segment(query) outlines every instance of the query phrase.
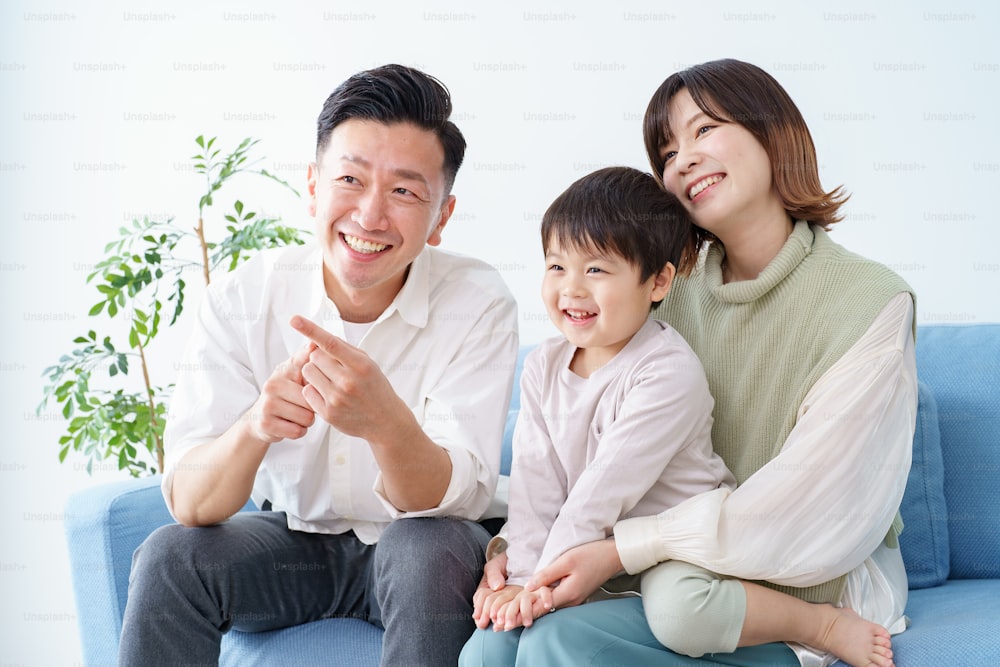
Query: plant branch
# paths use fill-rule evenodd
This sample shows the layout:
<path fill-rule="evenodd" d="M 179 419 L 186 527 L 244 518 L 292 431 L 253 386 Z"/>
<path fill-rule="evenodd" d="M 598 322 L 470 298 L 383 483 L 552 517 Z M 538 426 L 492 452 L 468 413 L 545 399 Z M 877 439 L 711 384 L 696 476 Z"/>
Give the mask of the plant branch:
<path fill-rule="evenodd" d="M 162 439 L 157 428 L 158 424 L 156 414 L 156 410 L 154 394 L 150 380 L 147 363 L 144 352 L 144 347 L 140 339 L 138 343 L 138 349 L 141 362 L 142 372 L 150 410 L 150 422 L 153 428 L 152 432 L 155 438 L 158 469 L 161 473 L 164 471 L 164 453 Z"/>
<path fill-rule="evenodd" d="M 201 251 L 203 275 L 206 286 L 210 284 L 210 274 L 209 249 L 206 241 L 204 229 L 204 221 L 203 217 L 199 216 L 197 227 L 195 229 L 199 242 Z"/>

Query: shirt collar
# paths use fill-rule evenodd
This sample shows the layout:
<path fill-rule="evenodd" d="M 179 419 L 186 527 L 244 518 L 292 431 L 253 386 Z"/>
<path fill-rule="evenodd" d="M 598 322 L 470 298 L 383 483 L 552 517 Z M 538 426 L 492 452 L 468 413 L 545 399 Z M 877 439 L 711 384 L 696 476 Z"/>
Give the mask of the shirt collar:
<path fill-rule="evenodd" d="M 416 327 L 423 328 L 427 324 L 429 317 L 430 283 L 430 274 L 433 250 L 426 247 L 410 265 L 405 282 L 391 303 L 374 322 L 382 322 L 398 312 L 404 321 Z M 322 248 L 317 247 L 311 258 L 316 258 L 317 268 L 311 281 L 311 293 L 309 303 L 309 310 L 315 316 L 320 316 L 327 312 L 336 312 L 336 307 L 327 295 L 324 283 Z"/>

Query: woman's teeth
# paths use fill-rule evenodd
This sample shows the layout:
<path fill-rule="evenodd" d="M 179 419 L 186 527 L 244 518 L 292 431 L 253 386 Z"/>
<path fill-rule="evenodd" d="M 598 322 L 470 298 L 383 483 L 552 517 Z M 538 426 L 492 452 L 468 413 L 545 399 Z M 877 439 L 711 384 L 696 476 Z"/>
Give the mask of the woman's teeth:
<path fill-rule="evenodd" d="M 719 175 L 713 175 L 702 180 L 697 183 L 688 190 L 688 195 L 689 199 L 692 199 L 708 187 L 717 183 L 723 179 L 723 176 Z"/>

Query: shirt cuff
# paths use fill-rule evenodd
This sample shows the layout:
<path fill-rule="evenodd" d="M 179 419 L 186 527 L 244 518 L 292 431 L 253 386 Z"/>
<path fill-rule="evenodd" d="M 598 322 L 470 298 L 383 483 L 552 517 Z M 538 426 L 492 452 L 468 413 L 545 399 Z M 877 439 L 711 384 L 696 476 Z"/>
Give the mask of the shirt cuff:
<path fill-rule="evenodd" d="M 478 520 L 482 510 L 476 513 L 477 497 L 479 483 L 475 474 L 476 462 L 471 452 L 461 449 L 455 450 L 444 448 L 451 460 L 452 467 L 451 476 L 448 487 L 438 506 L 424 510 L 411 512 L 404 512 L 394 506 L 387 497 L 381 472 L 377 474 L 373 489 L 376 496 L 392 519 L 438 516 L 455 516 L 463 519 Z M 490 501 L 486 498 L 483 506 Z"/>
<path fill-rule="evenodd" d="M 625 571 L 630 574 L 637 574 L 664 560 L 657 553 L 659 527 L 657 516 L 630 518 L 619 522 L 614 527 L 615 543 Z"/>
<path fill-rule="evenodd" d="M 506 523 L 499 533 L 490 540 L 486 548 L 485 557 L 487 561 L 491 560 L 496 556 L 505 552 L 509 546 L 506 537 Z"/>

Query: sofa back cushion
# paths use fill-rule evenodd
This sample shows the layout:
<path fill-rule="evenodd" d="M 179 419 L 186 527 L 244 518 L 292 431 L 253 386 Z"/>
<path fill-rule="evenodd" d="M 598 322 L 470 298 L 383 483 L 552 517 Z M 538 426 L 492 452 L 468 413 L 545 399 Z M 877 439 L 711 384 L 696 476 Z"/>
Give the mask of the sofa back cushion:
<path fill-rule="evenodd" d="M 525 345 L 520 347 L 516 367 L 511 399 L 502 442 L 501 475 L 509 475 L 512 461 L 512 440 L 518 412 L 520 408 L 520 378 L 526 356 L 533 349 L 534 345 Z"/>
<path fill-rule="evenodd" d="M 918 387 L 918 411 L 914 436 L 912 464 L 900 510 L 905 526 L 899 540 L 910 589 L 940 586 L 949 576 L 949 549 L 947 513 L 944 491 L 944 471 L 936 402 L 932 390 L 921 381 Z"/>
<path fill-rule="evenodd" d="M 921 327 L 917 336 L 917 363 L 919 379 L 932 388 L 938 409 L 944 468 L 944 491 L 946 496 L 950 553 L 950 577 L 957 579 L 1000 578 L 1000 518 L 998 486 L 1000 482 L 1000 324 L 972 324 L 968 325 L 934 325 Z"/>

